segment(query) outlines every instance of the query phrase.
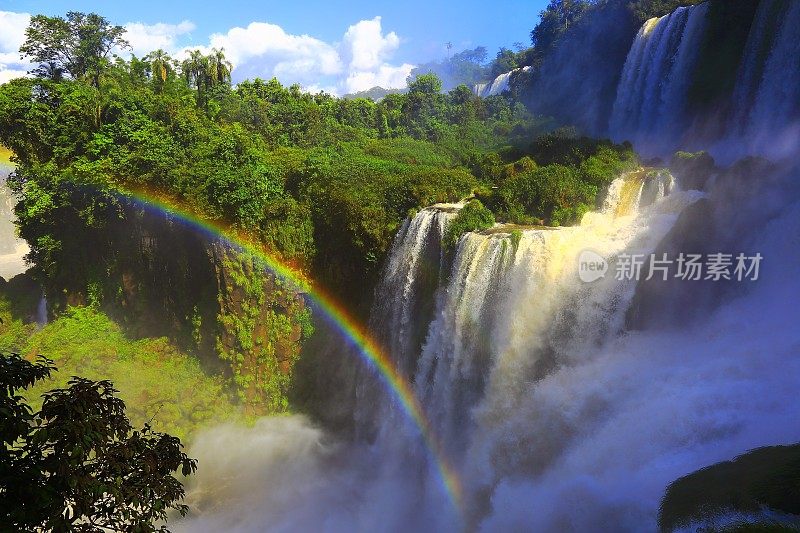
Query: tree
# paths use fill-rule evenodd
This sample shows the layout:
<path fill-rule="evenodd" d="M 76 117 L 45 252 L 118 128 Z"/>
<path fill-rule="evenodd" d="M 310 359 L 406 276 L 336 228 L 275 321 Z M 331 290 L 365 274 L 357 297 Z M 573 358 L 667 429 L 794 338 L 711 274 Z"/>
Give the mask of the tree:
<path fill-rule="evenodd" d="M 31 72 L 38 76 L 58 80 L 66 74 L 75 79 L 88 78 L 94 87 L 99 87 L 101 74 L 110 64 L 109 57 L 115 48 L 121 49 L 130 48 L 129 43 L 122 37 L 126 30 L 121 26 L 112 25 L 102 16 L 92 13 L 69 12 L 65 17 L 50 17 L 43 15 L 33 16 L 26 32 L 26 40 L 20 48 L 21 58 L 29 58 L 32 62 L 40 65 Z"/>
<path fill-rule="evenodd" d="M 160 93 L 167 81 L 174 72 L 172 60 L 164 50 L 159 49 L 147 55 L 144 59 L 150 63 L 151 72 L 155 91 Z"/>
<path fill-rule="evenodd" d="M 442 82 L 436 74 L 430 73 L 419 75 L 408 83 L 409 90 L 402 110 L 407 129 L 414 135 L 434 139 L 437 135 L 438 117 L 442 115 L 443 109 Z"/>
<path fill-rule="evenodd" d="M 540 14 L 540 21 L 531 33 L 531 39 L 535 49 L 535 57 L 538 64 L 551 51 L 560 37 L 565 32 L 581 18 L 591 4 L 589 0 L 550 0 L 549 4 Z"/>
<path fill-rule="evenodd" d="M 232 66 L 230 62 L 226 60 L 223 50 L 219 50 L 215 48 L 212 53 L 206 56 L 199 50 L 190 51 L 190 56 L 181 64 L 184 77 L 189 85 L 194 85 L 197 91 L 197 103 L 199 107 L 207 108 L 209 100 L 209 91 L 213 88 L 220 85 L 230 85 Z"/>
<path fill-rule="evenodd" d="M 231 80 L 232 65 L 226 58 L 224 54 L 224 49 L 218 49 L 214 48 L 208 57 L 207 64 L 208 69 L 207 73 L 210 85 L 214 86 L 218 84 L 229 84 Z"/>
<path fill-rule="evenodd" d="M 494 78 L 502 74 L 510 71 L 518 67 L 517 56 L 512 50 L 502 47 L 498 52 L 491 66 L 491 76 Z"/>
<path fill-rule="evenodd" d="M 45 530 L 60 531 L 121 531 L 130 532 L 167 531 L 165 526 L 156 526 L 153 522 L 166 520 L 168 510 L 173 509 L 184 515 L 188 509 L 179 503 L 185 496 L 183 486 L 172 474 L 180 470 L 184 476 L 196 471 L 196 461 L 186 455 L 178 438 L 153 431 L 147 424 L 141 431 L 133 431 L 126 415 L 124 402 L 115 396 L 116 391 L 110 382 L 73 377 L 66 388 L 53 390 L 43 395 L 43 405 L 36 413 L 19 393 L 38 381 L 47 378 L 54 369 L 51 361 L 40 357 L 36 362 L 30 362 L 15 354 L 1 354 L 0 360 L 0 434 L 0 530 L 23 531 Z"/>
<path fill-rule="evenodd" d="M 442 89 L 442 83 L 440 78 L 434 73 L 429 73 L 425 74 L 419 75 L 408 83 L 409 93 L 414 94 L 419 94 L 432 95 L 440 93 Z"/>

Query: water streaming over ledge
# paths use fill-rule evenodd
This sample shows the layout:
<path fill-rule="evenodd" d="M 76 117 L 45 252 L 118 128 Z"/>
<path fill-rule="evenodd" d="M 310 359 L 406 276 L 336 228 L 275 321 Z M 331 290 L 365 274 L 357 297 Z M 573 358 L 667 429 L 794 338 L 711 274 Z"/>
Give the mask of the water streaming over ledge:
<path fill-rule="evenodd" d="M 708 198 L 726 235 L 708 246 L 738 245 L 765 254 L 763 281 L 744 288 L 683 329 L 625 331 L 625 315 L 638 288 L 633 281 L 614 279 L 615 258 L 623 254 L 647 254 L 657 249 L 702 195 L 677 189 L 672 177 L 664 171 L 638 171 L 614 181 L 599 212 L 588 213 L 578 227 L 549 229 L 502 226 L 464 236 L 451 256 L 441 252 L 442 234 L 459 205 L 437 206 L 420 211 L 398 234 L 376 296 L 371 326 L 407 375 L 465 485 L 469 517 L 455 517 L 415 430 L 365 375 L 359 386 L 357 418 L 367 437 L 340 447 L 304 420 L 294 417 L 261 420 L 254 429 L 223 428 L 200 440 L 195 454 L 219 466 L 199 473 L 193 495 L 214 486 L 219 506 L 187 527 L 193 531 L 245 530 L 432 531 L 467 528 L 491 531 L 638 531 L 654 529 L 658 503 L 666 484 L 687 473 L 758 446 L 800 441 L 795 398 L 800 385 L 800 334 L 796 326 L 800 279 L 789 265 L 800 265 L 800 199 L 797 168 L 782 175 L 747 175 L 742 183 L 720 180 L 709 185 Z M 687 136 L 696 117 L 687 115 L 686 90 L 708 9 L 701 4 L 646 23 L 632 45 L 618 91 L 611 128 L 616 139 L 630 138 L 661 153 L 718 142 L 733 153 L 796 153 L 798 136 L 793 128 L 800 100 L 800 2 L 762 0 L 748 41 L 733 97 L 740 103 L 723 139 L 693 139 Z M 577 276 L 577 255 L 587 247 L 610 261 L 609 273 L 593 283 L 582 283 Z M 687 296 L 675 303 L 689 310 L 697 300 Z M 708 221 L 696 220 L 691 233 Z"/>
<path fill-rule="evenodd" d="M 622 72 L 609 124 L 609 134 L 617 141 L 630 140 L 641 153 L 657 155 L 668 154 L 677 149 L 710 150 L 724 160 L 732 160 L 745 154 L 756 154 L 776 158 L 784 158 L 797 150 L 800 140 L 800 2 L 781 0 L 761 0 L 758 5 L 740 61 L 731 95 L 698 114 L 690 98 L 690 90 L 701 54 L 715 54 L 719 48 L 705 46 L 705 33 L 709 23 L 709 2 L 676 9 L 673 13 L 646 21 L 639 31 L 631 47 Z M 720 60 L 713 56 L 707 61 Z"/>
<path fill-rule="evenodd" d="M 440 255 L 424 258 L 432 249 L 440 252 L 444 225 L 457 207 L 425 209 L 401 229 L 389 259 L 389 266 L 378 290 L 373 318 L 373 330 L 383 332 L 393 357 L 408 369 L 415 369 L 415 388 L 450 456 L 455 458 L 472 491 L 532 462 L 547 463 L 549 452 L 540 448 L 509 450 L 500 433 L 513 432 L 519 440 L 538 429 L 527 420 L 515 417 L 528 391 L 555 368 L 591 358 L 593 349 L 622 332 L 626 310 L 634 294 L 635 281 L 617 281 L 612 273 L 592 284 L 582 283 L 578 276 L 578 255 L 590 248 L 612 263 L 620 253 L 651 253 L 673 225 L 684 208 L 702 196 L 698 192 L 676 191 L 674 180 L 668 172 L 642 169 L 617 179 L 611 184 L 602 211 L 588 213 L 577 227 L 523 229 L 515 238 L 516 226 L 498 226 L 489 231 L 463 235 L 447 273 L 441 271 L 448 264 Z M 381 440 L 405 439 L 407 435 L 397 432 L 397 419 L 381 411 Z M 435 305 L 431 319 L 408 313 L 424 293 Z M 441 285 L 432 290 L 429 277 L 417 277 L 422 263 L 430 263 Z M 408 321 L 422 320 L 427 333 L 423 345 L 419 346 L 419 323 L 413 331 Z M 394 264 L 402 256 L 404 269 Z M 423 291 L 416 284 L 429 285 Z"/>

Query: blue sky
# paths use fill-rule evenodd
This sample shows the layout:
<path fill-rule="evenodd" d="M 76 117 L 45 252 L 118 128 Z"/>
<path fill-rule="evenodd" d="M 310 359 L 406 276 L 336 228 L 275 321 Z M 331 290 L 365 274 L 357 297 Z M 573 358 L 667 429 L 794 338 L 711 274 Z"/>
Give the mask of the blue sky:
<path fill-rule="evenodd" d="M 22 14 L 40 13 L 55 15 L 71 10 L 99 13 L 118 24 L 141 23 L 129 26 L 129 37 L 136 53 L 142 54 L 159 46 L 178 56 L 188 47 L 224 46 L 235 67 L 234 78 L 278 76 L 285 83 L 297 82 L 310 89 L 323 89 L 338 93 L 364 89 L 373 84 L 399 86 L 412 65 L 444 56 L 446 42 L 452 42 L 455 50 L 485 45 L 492 56 L 500 46 L 512 47 L 515 42 L 529 43 L 529 34 L 547 0 L 511 0 L 500 5 L 472 0 L 457 2 L 436 2 L 412 0 L 381 3 L 356 0 L 340 5 L 319 0 L 301 2 L 289 1 L 256 3 L 242 0 L 226 0 L 215 5 L 151 0 L 120 2 L 106 2 L 79 0 L 0 0 L 0 82 L 9 78 L 24 66 L 13 62 L 13 49 L 19 39 L 19 27 L 24 25 Z"/>

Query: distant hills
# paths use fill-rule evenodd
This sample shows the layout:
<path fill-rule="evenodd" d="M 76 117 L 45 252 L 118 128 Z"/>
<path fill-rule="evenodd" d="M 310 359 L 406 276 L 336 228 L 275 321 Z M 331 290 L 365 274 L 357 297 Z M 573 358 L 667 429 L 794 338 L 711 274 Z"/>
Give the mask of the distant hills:
<path fill-rule="evenodd" d="M 376 86 L 366 90 L 344 95 L 343 98 L 348 99 L 364 98 L 372 100 L 376 102 L 379 101 L 389 94 L 401 94 L 407 92 L 407 88 L 399 89 L 387 89 L 377 86 Z"/>

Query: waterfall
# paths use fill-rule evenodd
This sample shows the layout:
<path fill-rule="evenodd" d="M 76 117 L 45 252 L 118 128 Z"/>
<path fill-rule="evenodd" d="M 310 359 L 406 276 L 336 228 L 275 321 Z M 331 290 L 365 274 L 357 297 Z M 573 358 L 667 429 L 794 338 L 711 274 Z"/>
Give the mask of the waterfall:
<path fill-rule="evenodd" d="M 28 267 L 24 259 L 25 255 L 30 251 L 27 242 L 19 238 L 16 231 L 14 208 L 16 202 L 11 191 L 5 183 L 5 176 L 0 175 L 0 276 L 7 280 L 24 272 Z"/>
<path fill-rule="evenodd" d="M 465 452 L 479 434 L 486 436 L 487 427 L 475 427 L 495 424 L 516 408 L 511 404 L 531 385 L 554 367 L 584 356 L 587 348 L 620 331 L 635 283 L 617 281 L 610 276 L 593 284 L 584 284 L 577 278 L 578 257 L 582 250 L 592 249 L 612 262 L 621 253 L 650 253 L 674 223 L 682 209 L 697 199 L 697 193 L 674 192 L 674 181 L 668 172 L 639 170 L 612 182 L 602 211 L 587 214 L 579 227 L 523 230 L 517 242 L 502 224 L 490 231 L 468 234 L 461 239 L 446 288 L 439 296 L 435 313 L 421 357 L 415 385 L 442 437 L 454 453 Z M 472 419 L 473 409 L 480 415 Z"/>
<path fill-rule="evenodd" d="M 703 193 L 678 190 L 668 172 L 644 168 L 613 181 L 600 210 L 586 214 L 579 226 L 549 229 L 503 225 L 462 236 L 450 261 L 443 260 L 437 247 L 443 230 L 458 205 L 420 210 L 399 232 L 380 286 L 396 293 L 377 294 L 372 326 L 389 319 L 385 340 L 400 348 L 392 357 L 404 358 L 415 391 L 446 457 L 462 481 L 467 516 L 460 518 L 444 494 L 434 460 L 400 406 L 388 400 L 370 412 L 378 430 L 371 441 L 340 442 L 298 416 L 262 419 L 254 428 L 221 427 L 200 436 L 189 454 L 214 467 L 200 470 L 187 488 L 190 498 L 220 503 L 197 510 L 189 521 L 176 524 L 176 531 L 264 530 L 385 531 L 638 531 L 655 529 L 655 515 L 666 485 L 680 476 L 759 446 L 797 441 L 796 392 L 800 386 L 800 364 L 795 295 L 800 291 L 800 280 L 789 266 L 800 262 L 800 208 L 796 171 L 745 180 L 732 203 L 733 179 L 717 179 L 706 194 L 720 220 L 735 229 L 722 241 L 765 254 L 763 278 L 714 308 L 689 328 L 625 331 L 625 317 L 638 283 L 614 275 L 621 254 L 652 254 Z M 585 284 L 578 275 L 578 258 L 587 248 L 609 263 L 605 276 Z M 432 299 L 435 310 L 420 319 L 421 327 L 400 327 L 415 298 Z M 426 262 L 438 276 L 418 275 Z M 412 287 L 426 278 L 424 291 Z M 419 329 L 427 332 L 419 348 Z"/>
<path fill-rule="evenodd" d="M 417 359 L 433 309 L 434 294 L 440 285 L 440 280 L 446 276 L 446 264 L 442 241 L 447 225 L 456 215 L 463 204 L 438 204 L 421 210 L 412 218 L 406 220 L 397 234 L 375 293 L 374 303 L 370 314 L 369 329 L 380 346 L 388 352 L 402 374 L 409 379 L 416 371 Z M 356 425 L 360 434 L 371 437 L 378 428 L 376 422 L 378 418 L 386 416 L 385 394 L 372 377 L 369 375 L 357 383 Z"/>
<path fill-rule="evenodd" d="M 43 293 L 39 300 L 37 305 L 36 316 L 36 323 L 42 326 L 46 325 L 48 322 L 48 314 L 47 301 L 46 297 Z"/>
<path fill-rule="evenodd" d="M 679 142 L 683 128 L 687 126 L 686 99 L 692 71 L 697 59 L 705 26 L 708 4 L 704 3 L 695 6 L 679 8 L 669 15 L 648 20 L 638 32 L 624 66 L 610 121 L 610 134 L 617 140 L 629 140 L 646 151 L 654 146 L 662 147 Z"/>
<path fill-rule="evenodd" d="M 688 473 L 756 447 L 800 441 L 796 398 L 800 385 L 800 338 L 795 300 L 800 288 L 796 265 L 800 263 L 800 169 L 793 167 L 744 166 L 709 182 L 705 193 L 679 190 L 669 171 L 648 168 L 629 173 L 611 183 L 600 209 L 586 214 L 578 226 L 546 229 L 501 224 L 462 236 L 454 253 L 443 253 L 440 240 L 461 204 L 443 204 L 424 209 L 405 222 L 395 240 L 375 296 L 369 328 L 411 384 L 445 457 L 463 483 L 466 517 L 455 510 L 444 494 L 436 464 L 415 426 L 372 374 L 360 376 L 355 417 L 365 433 L 342 445 L 299 417 L 262 420 L 253 431 L 226 428 L 200 441 L 197 456 L 211 464 L 220 447 L 245 487 L 223 482 L 231 473 L 211 471 L 190 494 L 221 484 L 227 500 L 209 519 L 190 523 L 186 530 L 447 531 L 654 531 L 658 505 L 667 484 Z M 707 20 L 708 4 L 700 4 L 645 22 L 632 45 L 621 77 L 611 122 L 612 135 L 663 155 L 684 144 L 697 117 L 687 116 L 687 94 Z M 800 1 L 761 0 L 730 99 L 738 104 L 728 126 L 735 153 L 797 153 L 800 88 Z M 713 252 L 757 251 L 765 257 L 761 280 L 730 289 L 687 327 L 675 324 L 668 313 L 653 312 L 658 328 L 627 330 L 626 316 L 636 298 L 651 298 L 636 280 L 616 275 L 624 256 L 647 256 L 703 231 L 706 225 L 718 229 L 703 245 Z M 689 312 L 708 298 L 710 281 L 685 285 L 669 303 Z M 594 282 L 581 281 L 579 259 L 588 251 L 608 268 Z M 509 86 L 510 72 L 475 90 L 485 94 Z"/>
<path fill-rule="evenodd" d="M 510 90 L 512 81 L 514 77 L 521 73 L 529 72 L 531 69 L 530 65 L 525 67 L 514 69 L 508 72 L 498 75 L 494 80 L 489 83 L 482 83 L 476 84 L 473 88 L 473 92 L 478 96 L 485 98 L 491 96 L 501 95 L 505 92 Z"/>
<path fill-rule="evenodd" d="M 479 400 L 483 391 L 484 375 L 491 354 L 490 335 L 497 317 L 496 307 L 504 275 L 514 255 L 514 247 L 505 232 L 489 235 L 470 233 L 461 240 L 449 281 L 444 292 L 438 298 L 437 311 L 421 356 L 420 370 L 417 376 L 417 393 L 429 407 L 429 412 L 444 441 L 452 447 L 463 447 L 460 436 L 469 436 L 471 424 L 468 418 L 469 408 Z"/>
<path fill-rule="evenodd" d="M 777 0 L 763 0 L 759 7 L 747 44 L 734 95 L 736 110 L 728 129 L 729 134 L 723 145 L 725 149 L 743 151 L 780 158 L 795 153 L 800 142 L 800 3 Z"/>
<path fill-rule="evenodd" d="M 690 111 L 688 92 L 700 53 L 711 54 L 705 61 L 717 61 L 714 48 L 704 50 L 702 43 L 708 20 L 709 3 L 678 9 L 665 17 L 649 19 L 640 29 L 631 47 L 622 72 L 609 125 L 609 134 L 617 141 L 630 140 L 643 153 L 663 155 L 678 149 L 708 149 L 721 160 L 729 161 L 746 154 L 758 154 L 780 159 L 797 151 L 800 140 L 800 4 L 783 0 L 762 0 L 756 9 L 731 93 L 707 109 Z"/>
<path fill-rule="evenodd" d="M 370 329 L 381 345 L 391 353 L 394 360 L 407 376 L 413 375 L 417 353 L 424 338 L 425 331 L 420 331 L 431 311 L 424 308 L 429 305 L 446 267 L 444 253 L 441 243 L 447 225 L 463 204 L 438 204 L 422 210 L 410 220 L 406 220 L 398 233 L 388 258 L 386 267 L 376 289 L 376 297 L 370 319 Z"/>

